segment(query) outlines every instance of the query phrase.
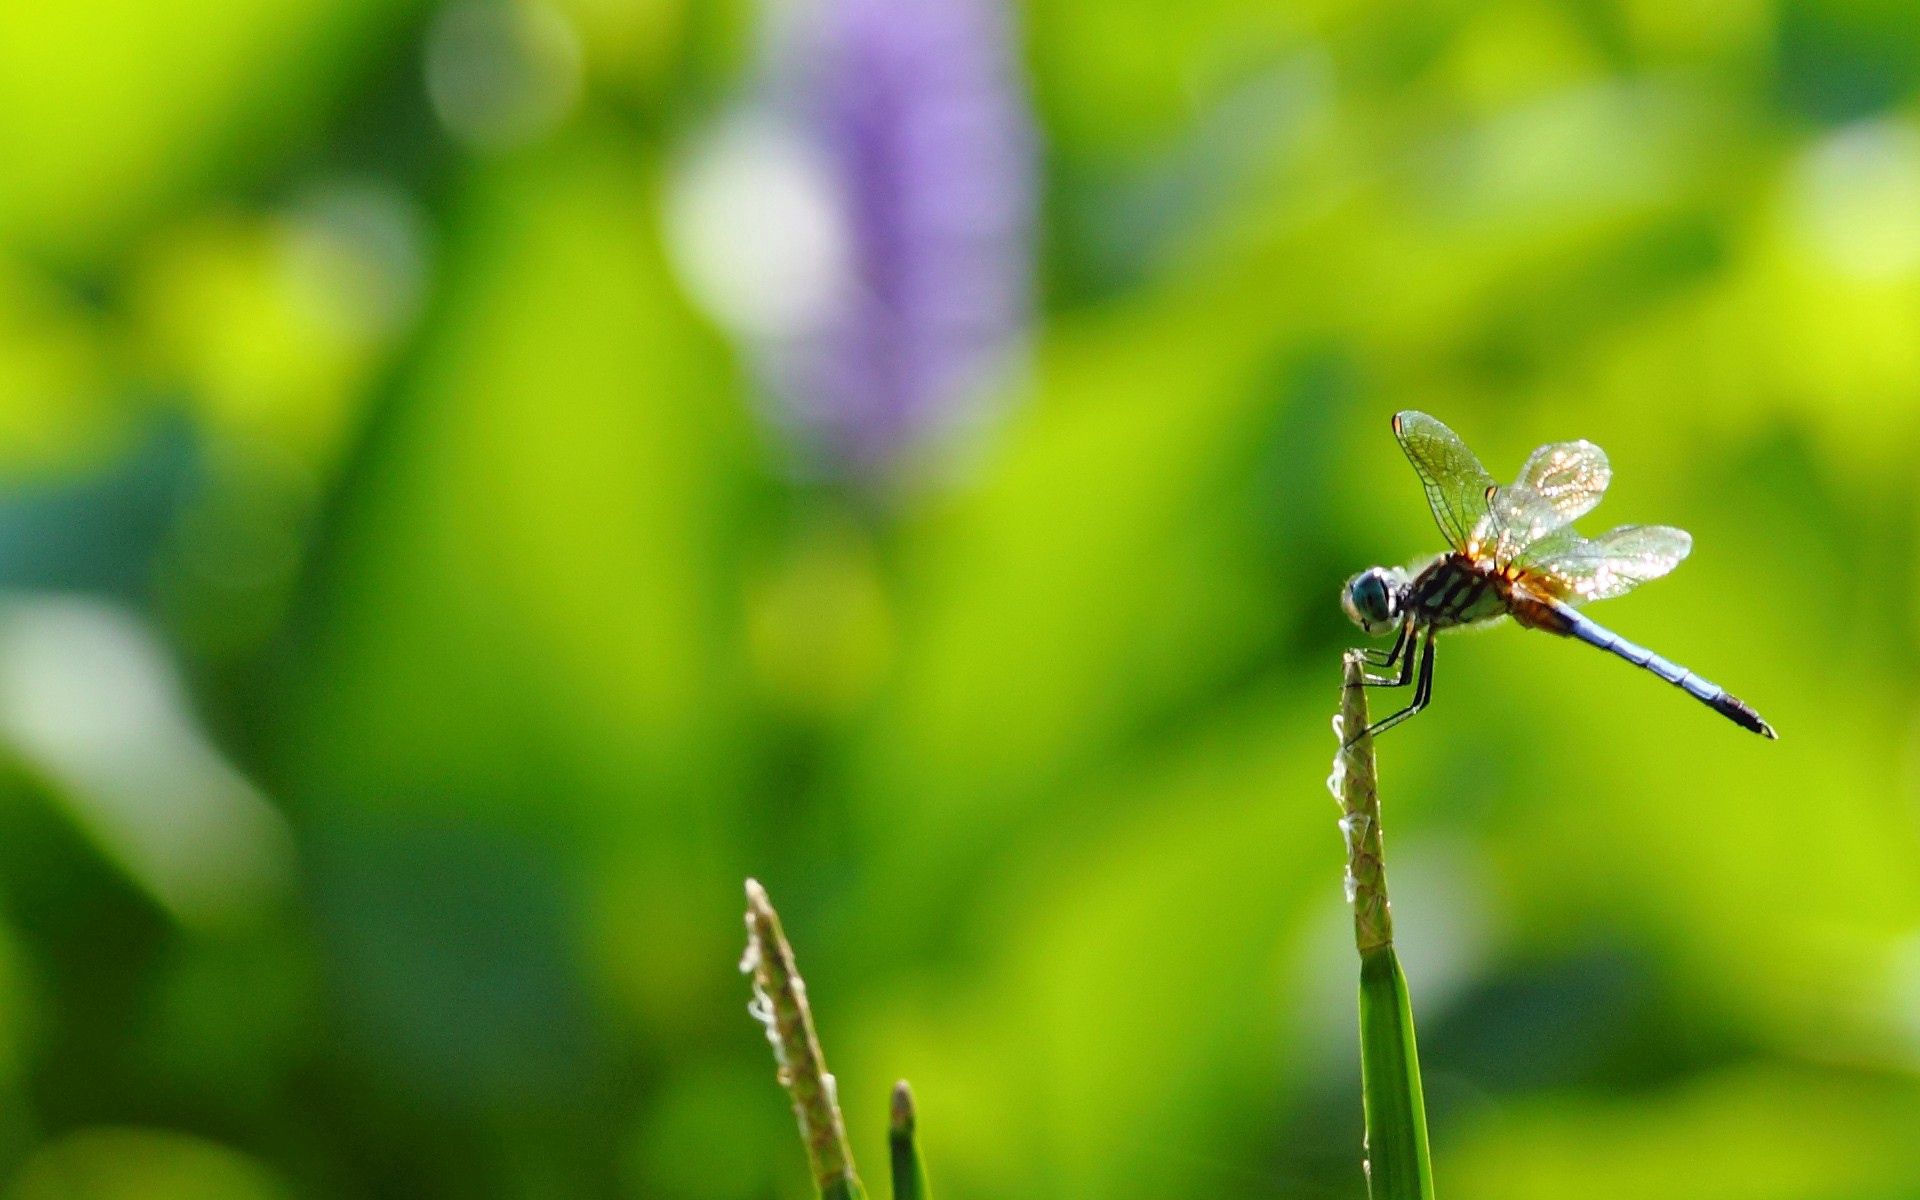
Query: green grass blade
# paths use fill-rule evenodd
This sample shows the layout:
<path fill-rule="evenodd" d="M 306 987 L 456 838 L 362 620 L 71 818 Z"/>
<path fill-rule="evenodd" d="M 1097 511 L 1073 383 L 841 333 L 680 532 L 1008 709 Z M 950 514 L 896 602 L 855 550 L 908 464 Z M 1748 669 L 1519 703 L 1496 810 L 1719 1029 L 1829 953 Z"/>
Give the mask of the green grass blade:
<path fill-rule="evenodd" d="M 907 1082 L 903 1080 L 895 1085 L 892 1096 L 889 1140 L 891 1157 L 893 1200 L 926 1200 L 929 1195 L 923 1164 L 918 1150 L 916 1133 L 917 1117 L 912 1092 Z"/>
<path fill-rule="evenodd" d="M 1409 989 L 1393 948 L 1393 928 L 1387 890 L 1377 777 L 1372 739 L 1363 735 L 1369 720 L 1363 677 L 1365 664 L 1356 654 L 1345 658 L 1342 700 L 1335 730 L 1343 739 L 1329 784 L 1342 808 L 1341 826 L 1348 849 L 1346 888 L 1354 913 L 1356 945 L 1361 962 L 1359 1010 L 1369 1193 L 1375 1200 L 1433 1200 L 1434 1191 Z M 1356 734 L 1349 744 L 1346 730 Z"/>
<path fill-rule="evenodd" d="M 1433 1200 L 1434 1192 L 1413 1019 L 1408 988 L 1393 947 L 1389 944 L 1362 954 L 1359 1002 L 1363 1088 L 1368 1154 L 1369 1194 L 1377 1200 Z"/>
<path fill-rule="evenodd" d="M 746 884 L 748 945 L 740 967 L 752 979 L 754 1000 L 749 1010 L 764 1026 L 775 1057 L 779 1082 L 787 1089 L 818 1190 L 823 1200 L 864 1200 L 864 1191 L 856 1174 L 832 1075 L 827 1070 L 803 982 L 778 918 L 762 886 L 750 879 Z"/>

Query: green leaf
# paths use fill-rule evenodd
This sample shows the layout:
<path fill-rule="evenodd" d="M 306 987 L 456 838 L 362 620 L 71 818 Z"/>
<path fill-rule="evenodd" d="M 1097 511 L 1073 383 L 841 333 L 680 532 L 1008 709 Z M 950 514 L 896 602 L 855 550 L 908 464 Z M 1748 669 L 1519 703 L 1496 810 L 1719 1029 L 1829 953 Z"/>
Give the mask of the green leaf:
<path fill-rule="evenodd" d="M 1376 1200 L 1432 1200 L 1434 1195 L 1426 1125 L 1409 991 L 1391 943 L 1361 954 L 1360 1016 L 1363 1086 L 1368 1153 L 1369 1195 Z"/>

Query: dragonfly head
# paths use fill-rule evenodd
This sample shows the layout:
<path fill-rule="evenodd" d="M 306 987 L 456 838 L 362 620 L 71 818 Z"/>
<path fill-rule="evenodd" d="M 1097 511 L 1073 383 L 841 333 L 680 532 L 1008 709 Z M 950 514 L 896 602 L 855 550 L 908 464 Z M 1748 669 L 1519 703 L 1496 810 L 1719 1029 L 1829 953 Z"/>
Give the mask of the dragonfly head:
<path fill-rule="evenodd" d="M 1342 605 L 1350 619 L 1370 636 L 1376 636 L 1391 630 L 1399 621 L 1401 581 L 1392 570 L 1375 566 L 1349 579 L 1342 595 Z"/>

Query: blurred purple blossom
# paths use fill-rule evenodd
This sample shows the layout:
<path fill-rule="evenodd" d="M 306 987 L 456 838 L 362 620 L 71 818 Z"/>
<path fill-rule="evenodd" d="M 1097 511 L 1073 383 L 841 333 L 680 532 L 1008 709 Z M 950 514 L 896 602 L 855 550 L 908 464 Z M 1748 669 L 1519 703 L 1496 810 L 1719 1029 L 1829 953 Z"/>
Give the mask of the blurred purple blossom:
<path fill-rule="evenodd" d="M 1000 0 L 815 0 L 797 12 L 784 74 L 797 120 L 830 174 L 843 226 L 846 280 L 775 369 L 775 388 L 802 441 L 832 465 L 855 474 L 871 473 L 980 420 L 988 394 L 1018 357 L 1030 315 L 1034 268 L 1035 155 L 1033 125 L 1008 13 Z"/>

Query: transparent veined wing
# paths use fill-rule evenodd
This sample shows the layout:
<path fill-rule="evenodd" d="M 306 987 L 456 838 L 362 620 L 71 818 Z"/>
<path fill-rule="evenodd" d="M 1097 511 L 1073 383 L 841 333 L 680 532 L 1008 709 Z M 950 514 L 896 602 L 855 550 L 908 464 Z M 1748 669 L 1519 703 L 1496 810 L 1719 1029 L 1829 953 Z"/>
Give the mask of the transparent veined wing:
<path fill-rule="evenodd" d="M 1621 526 L 1593 539 L 1576 539 L 1571 546 L 1539 557 L 1527 565 L 1528 575 L 1561 598 L 1577 604 L 1616 597 L 1672 571 L 1691 551 L 1691 536 L 1684 531 L 1670 526 Z"/>
<path fill-rule="evenodd" d="M 1470 539 L 1487 512 L 1489 495 L 1496 489 L 1492 477 L 1456 434 L 1437 419 L 1420 412 L 1409 410 L 1394 414 L 1393 423 L 1394 434 L 1420 478 L 1436 523 L 1454 548 L 1465 553 Z"/>
<path fill-rule="evenodd" d="M 1552 498 L 1526 486 L 1493 488 L 1487 499 L 1487 510 L 1470 535 L 1467 552 L 1477 559 L 1505 566 L 1512 564 L 1524 565 L 1574 548 L 1580 540 L 1572 531 Z"/>
<path fill-rule="evenodd" d="M 1611 471 L 1606 453 L 1591 442 L 1580 440 L 1543 445 L 1533 452 L 1524 465 L 1516 482 L 1517 487 L 1529 489 L 1547 500 L 1563 524 L 1569 523 L 1591 511 L 1600 501 L 1610 481 Z"/>

